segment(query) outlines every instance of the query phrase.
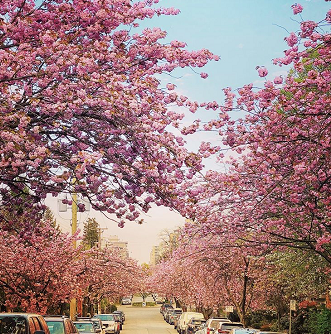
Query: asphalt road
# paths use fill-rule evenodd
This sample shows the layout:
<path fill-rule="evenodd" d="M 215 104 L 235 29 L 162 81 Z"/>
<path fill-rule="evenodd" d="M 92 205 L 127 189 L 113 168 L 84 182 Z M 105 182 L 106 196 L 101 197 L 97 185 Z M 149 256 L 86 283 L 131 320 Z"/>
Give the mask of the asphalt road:
<path fill-rule="evenodd" d="M 159 311 L 160 305 L 153 307 L 135 307 L 122 305 L 117 308 L 125 312 L 126 318 L 121 334 L 178 334 L 174 327 L 163 320 L 163 316 Z"/>

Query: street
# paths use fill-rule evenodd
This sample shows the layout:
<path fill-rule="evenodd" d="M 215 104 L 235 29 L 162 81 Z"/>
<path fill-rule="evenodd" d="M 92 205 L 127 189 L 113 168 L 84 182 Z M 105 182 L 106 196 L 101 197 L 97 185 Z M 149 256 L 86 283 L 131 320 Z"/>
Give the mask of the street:
<path fill-rule="evenodd" d="M 122 305 L 117 308 L 125 312 L 126 318 L 121 334 L 177 334 L 177 331 L 170 325 L 163 320 L 163 316 L 159 311 L 160 305 L 153 307 L 135 307 Z"/>

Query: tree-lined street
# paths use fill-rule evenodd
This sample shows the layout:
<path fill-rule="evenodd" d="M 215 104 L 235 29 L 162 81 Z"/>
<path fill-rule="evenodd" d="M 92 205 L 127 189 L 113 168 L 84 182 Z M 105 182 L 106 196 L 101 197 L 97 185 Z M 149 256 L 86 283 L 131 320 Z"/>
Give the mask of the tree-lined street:
<path fill-rule="evenodd" d="M 159 306 L 151 307 L 141 307 L 123 306 L 123 305 L 118 308 L 124 311 L 126 315 L 126 319 L 125 324 L 121 333 L 124 334 L 176 334 L 177 332 L 172 326 L 168 324 L 164 321 L 162 316 L 159 311 Z"/>
<path fill-rule="evenodd" d="M 315 0 L 304 4 L 273 1 L 256 0 L 258 5 L 252 6 L 241 0 L 209 8 L 203 2 L 191 0 L 190 6 L 199 6 L 199 17 L 210 17 L 203 10 L 223 9 L 213 24 L 227 21 L 220 34 L 225 49 L 231 31 L 242 29 L 241 20 L 247 20 L 257 39 L 263 31 L 255 30 L 259 23 L 250 20 L 259 8 L 264 14 L 280 5 L 291 19 L 291 28 L 284 28 L 280 50 L 267 62 L 254 64 L 255 76 L 237 86 L 219 85 L 216 97 L 210 99 L 208 81 L 208 69 L 215 68 L 221 59 L 219 55 L 203 46 L 195 49 L 177 37 L 169 39 L 166 30 L 155 25 L 180 15 L 180 9 L 163 7 L 160 0 L 1 0 L 0 5 L 0 305 L 2 311 L 60 315 L 85 316 L 103 312 L 119 334 L 120 315 L 111 314 L 124 296 L 134 296 L 133 306 L 124 307 L 128 317 L 123 333 L 174 333 L 173 329 L 164 322 L 151 298 L 140 299 L 154 293 L 165 301 L 173 301 L 180 310 L 193 310 L 206 319 L 215 316 L 229 316 L 237 325 L 293 334 L 330 334 L 331 330 L 331 60 L 331 16 L 330 1 Z M 117 244 L 103 243 L 101 237 L 102 229 L 97 219 L 89 217 L 80 232 L 77 228 L 77 211 L 86 212 L 85 203 L 119 228 L 130 228 L 130 224 L 145 225 L 144 217 L 153 206 L 165 207 L 181 216 L 186 224 L 164 234 L 164 241 L 154 248 L 155 262 L 140 264 Z M 72 234 L 64 233 L 44 201 L 51 196 L 72 209 Z M 235 47 L 245 53 L 248 49 L 246 39 Z M 262 44 L 255 47 L 255 55 L 266 52 Z M 195 95 L 188 87 L 197 81 Z M 177 33 L 191 30 L 185 24 Z M 193 26 L 205 28 L 197 19 Z M 230 60 L 228 68 L 239 65 Z M 240 4 L 231 12 L 231 4 Z M 181 334 L 187 330 L 183 321 Z"/>

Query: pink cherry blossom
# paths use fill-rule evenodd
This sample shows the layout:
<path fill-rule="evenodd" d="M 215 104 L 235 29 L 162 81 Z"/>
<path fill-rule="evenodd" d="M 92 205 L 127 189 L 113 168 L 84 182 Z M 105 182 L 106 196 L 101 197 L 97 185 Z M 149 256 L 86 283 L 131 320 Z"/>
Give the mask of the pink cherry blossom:
<path fill-rule="evenodd" d="M 301 5 L 297 3 L 296 3 L 291 6 L 293 10 L 293 14 L 295 15 L 300 13 L 304 10 L 303 9 L 302 5 Z"/>
<path fill-rule="evenodd" d="M 267 76 L 268 72 L 268 70 L 264 67 L 260 67 L 258 66 L 257 68 L 259 76 L 262 77 L 263 77 Z"/>
<path fill-rule="evenodd" d="M 282 84 L 283 83 L 283 79 L 282 76 L 276 76 L 274 79 L 274 83 L 277 84 Z"/>
<path fill-rule="evenodd" d="M 175 85 L 171 83 L 168 83 L 167 86 L 168 91 L 169 90 L 173 90 L 175 87 Z"/>

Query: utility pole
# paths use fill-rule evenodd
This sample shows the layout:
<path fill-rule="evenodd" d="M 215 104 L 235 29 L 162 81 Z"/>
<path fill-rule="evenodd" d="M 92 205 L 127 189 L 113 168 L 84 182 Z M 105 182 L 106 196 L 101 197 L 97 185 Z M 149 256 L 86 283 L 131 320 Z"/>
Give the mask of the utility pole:
<path fill-rule="evenodd" d="M 72 184 L 73 184 L 72 203 L 72 235 L 74 235 L 76 233 L 77 229 L 77 193 L 76 193 L 74 188 L 76 181 L 76 180 L 74 177 Z M 76 320 L 77 306 L 76 298 L 72 298 L 70 302 L 70 319 L 72 320 Z M 74 249 L 77 247 L 76 240 L 75 241 L 74 239 L 73 244 Z"/>
<path fill-rule="evenodd" d="M 103 230 L 107 230 L 107 228 L 104 228 L 98 227 L 98 247 L 99 251 L 103 248 L 101 246 L 102 238 L 102 234 Z M 101 314 L 101 300 L 99 300 L 99 296 L 96 298 L 98 298 L 97 305 L 97 313 L 100 314 Z"/>

